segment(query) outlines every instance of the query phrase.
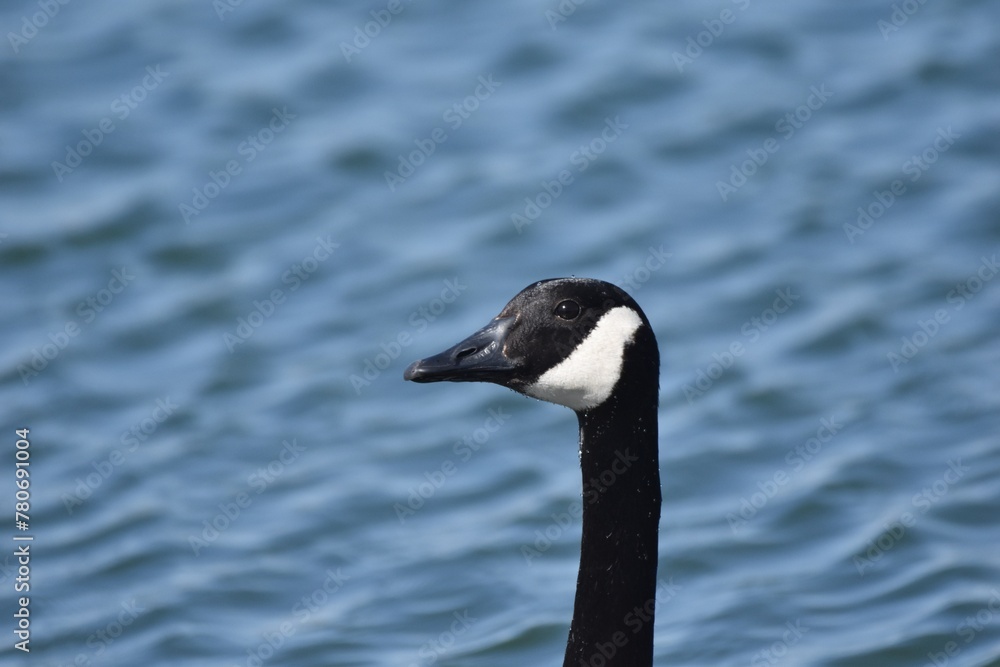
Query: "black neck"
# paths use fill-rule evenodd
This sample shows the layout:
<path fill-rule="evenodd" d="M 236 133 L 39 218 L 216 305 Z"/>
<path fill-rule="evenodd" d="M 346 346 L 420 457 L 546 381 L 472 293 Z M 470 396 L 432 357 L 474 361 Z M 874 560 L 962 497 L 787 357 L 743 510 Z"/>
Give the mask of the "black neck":
<path fill-rule="evenodd" d="M 657 391 L 658 373 L 652 369 L 635 369 L 634 377 L 623 377 L 618 385 L 647 391 L 638 399 L 613 395 L 597 408 L 579 414 L 584 509 L 581 556 L 573 618 L 563 667 L 576 667 L 596 665 L 638 667 L 651 666 L 653 651 L 653 609 L 655 602 L 658 527 L 661 503 L 658 457 Z"/>

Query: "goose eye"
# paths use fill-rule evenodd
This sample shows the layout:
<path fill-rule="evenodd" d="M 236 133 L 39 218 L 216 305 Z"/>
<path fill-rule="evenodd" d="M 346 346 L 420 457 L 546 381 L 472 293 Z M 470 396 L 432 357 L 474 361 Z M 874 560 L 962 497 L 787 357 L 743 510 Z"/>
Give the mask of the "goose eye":
<path fill-rule="evenodd" d="M 559 318 L 566 320 L 573 320 L 578 316 L 581 310 L 579 304 L 571 300 L 564 300 L 555 307 L 554 312 Z"/>

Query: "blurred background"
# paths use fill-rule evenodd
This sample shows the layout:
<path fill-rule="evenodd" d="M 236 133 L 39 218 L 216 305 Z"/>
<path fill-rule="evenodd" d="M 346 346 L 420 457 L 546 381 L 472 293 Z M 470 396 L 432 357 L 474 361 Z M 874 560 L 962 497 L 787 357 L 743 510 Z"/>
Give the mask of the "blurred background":
<path fill-rule="evenodd" d="M 664 496 L 656 625 L 657 665 L 1000 665 L 1000 394 L 997 383 L 1000 313 L 1000 4 L 981 0 L 764 3 L 753 0 L 618 4 L 593 0 L 498 3 L 380 1 L 361 3 L 142 0 L 130 3 L 17 0 L 0 9 L 0 263 L 5 293 L 0 331 L 0 401 L 3 419 L 0 500 L 9 545 L 0 551 L 4 665 L 427 666 L 562 664 L 579 556 L 579 522 L 560 520 L 581 492 L 574 415 L 490 385 L 411 385 L 400 378 L 407 363 L 450 346 L 494 316 L 514 294 L 534 280 L 571 274 L 609 280 L 633 293 L 655 327 L 662 352 L 660 443 Z M 31 428 L 31 654 L 14 649 L 14 430 Z"/>

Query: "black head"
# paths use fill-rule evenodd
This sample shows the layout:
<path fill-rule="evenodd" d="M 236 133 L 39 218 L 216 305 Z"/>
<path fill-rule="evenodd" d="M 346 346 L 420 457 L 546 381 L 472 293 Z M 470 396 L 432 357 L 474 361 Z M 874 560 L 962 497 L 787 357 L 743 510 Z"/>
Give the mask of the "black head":
<path fill-rule="evenodd" d="M 626 365 L 633 364 L 651 370 L 653 379 L 658 375 L 659 357 L 654 335 L 643 312 L 631 297 L 617 286 L 598 280 L 579 278 L 561 278 L 535 282 L 515 296 L 489 324 L 453 347 L 437 355 L 413 363 L 404 371 L 404 379 L 419 382 L 452 381 L 476 381 L 496 383 L 527 395 L 563 405 L 582 413 L 601 404 L 613 393 Z"/>

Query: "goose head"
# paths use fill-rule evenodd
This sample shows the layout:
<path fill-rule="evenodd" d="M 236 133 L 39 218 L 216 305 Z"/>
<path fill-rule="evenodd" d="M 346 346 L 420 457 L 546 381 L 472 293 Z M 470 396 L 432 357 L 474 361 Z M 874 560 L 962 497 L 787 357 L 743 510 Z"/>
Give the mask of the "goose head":
<path fill-rule="evenodd" d="M 580 414 L 604 404 L 618 389 L 629 365 L 658 370 L 659 359 L 654 336 L 645 315 L 631 297 L 617 286 L 599 280 L 580 278 L 559 278 L 539 281 L 522 290 L 485 326 L 452 347 L 436 355 L 414 362 L 404 371 L 404 379 L 416 382 L 474 381 L 495 383 L 531 397 L 566 406 Z"/>

